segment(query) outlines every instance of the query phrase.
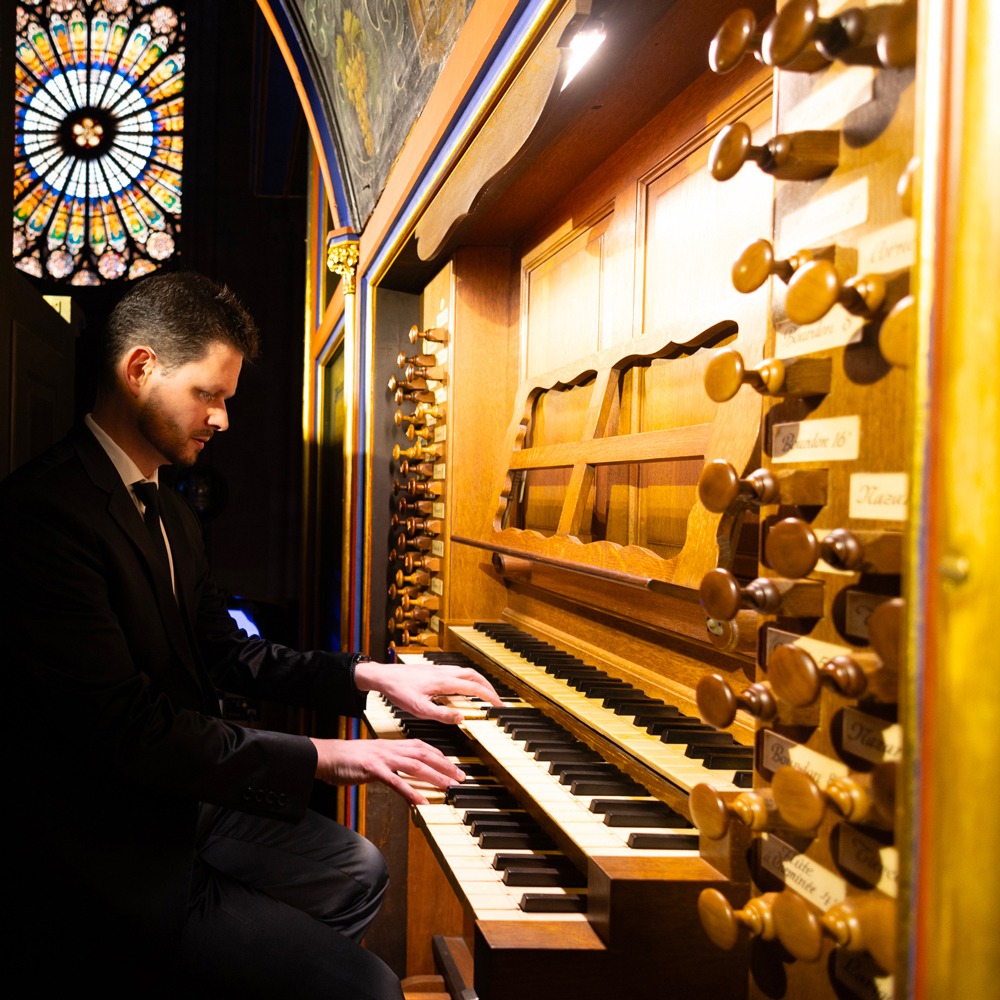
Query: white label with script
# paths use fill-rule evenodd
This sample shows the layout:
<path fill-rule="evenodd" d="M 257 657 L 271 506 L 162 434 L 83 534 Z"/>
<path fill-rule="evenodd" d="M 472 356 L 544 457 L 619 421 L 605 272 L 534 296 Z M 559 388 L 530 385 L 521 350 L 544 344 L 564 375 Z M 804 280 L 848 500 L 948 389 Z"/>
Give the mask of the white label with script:
<path fill-rule="evenodd" d="M 773 835 L 765 833 L 761 838 L 760 860 L 762 867 L 823 911 L 846 899 L 846 885 L 844 881 L 801 853 L 795 848 Z"/>
<path fill-rule="evenodd" d="M 777 424 L 772 428 L 771 452 L 773 462 L 843 461 L 858 459 L 860 443 L 860 418 L 856 416 L 841 417 Z"/>
<path fill-rule="evenodd" d="M 846 776 L 850 770 L 845 764 L 831 759 L 794 741 L 768 730 L 763 735 L 760 767 L 772 773 L 782 766 L 790 766 L 809 775 L 820 788 L 825 788 L 832 778 Z"/>
<path fill-rule="evenodd" d="M 915 219 L 907 218 L 862 237 L 858 240 L 858 273 L 889 273 L 911 267 L 915 264 L 917 232 Z"/>
<path fill-rule="evenodd" d="M 776 326 L 776 337 L 775 356 L 779 358 L 793 357 L 826 349 L 845 346 L 859 340 L 864 323 L 862 318 L 854 316 L 837 304 L 820 320 L 811 324 L 797 326 L 787 321 L 781 323 Z"/>
<path fill-rule="evenodd" d="M 830 194 L 810 202 L 804 207 L 787 214 L 780 222 L 779 257 L 787 257 L 804 248 L 821 246 L 831 237 L 867 222 L 869 211 L 869 182 L 866 176 L 861 177 Z"/>
<path fill-rule="evenodd" d="M 878 889 L 887 895 L 896 898 L 898 890 L 899 862 L 898 850 L 890 845 L 884 845 L 864 834 L 849 824 L 843 823 L 837 827 L 837 861 L 839 866 L 864 880 L 868 886 Z"/>
<path fill-rule="evenodd" d="M 843 747 L 844 751 L 874 763 L 901 760 L 903 735 L 901 726 L 862 712 L 856 709 L 848 708 L 843 713 Z"/>
<path fill-rule="evenodd" d="M 850 489 L 849 516 L 853 518 L 905 522 L 907 518 L 908 486 L 908 476 L 904 473 L 853 473 L 850 478 Z"/>

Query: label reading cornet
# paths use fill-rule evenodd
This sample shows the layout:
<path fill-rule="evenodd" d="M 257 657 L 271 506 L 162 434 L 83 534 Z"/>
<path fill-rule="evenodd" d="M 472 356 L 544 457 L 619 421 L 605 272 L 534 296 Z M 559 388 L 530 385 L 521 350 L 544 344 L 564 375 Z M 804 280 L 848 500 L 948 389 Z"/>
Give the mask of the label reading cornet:
<path fill-rule="evenodd" d="M 869 887 L 876 888 L 895 899 L 898 891 L 899 858 L 897 849 L 890 845 L 884 845 L 864 834 L 848 823 L 842 823 L 838 825 L 837 852 L 837 862 L 840 867 L 862 879 Z"/>
<path fill-rule="evenodd" d="M 917 233 L 916 221 L 910 217 L 859 238 L 858 243 L 858 264 L 857 273 L 890 273 L 914 266 L 916 259 L 916 249 Z"/>
<path fill-rule="evenodd" d="M 860 440 L 860 418 L 856 416 L 841 417 L 777 424 L 772 428 L 771 453 L 773 462 L 845 461 L 858 459 Z"/>

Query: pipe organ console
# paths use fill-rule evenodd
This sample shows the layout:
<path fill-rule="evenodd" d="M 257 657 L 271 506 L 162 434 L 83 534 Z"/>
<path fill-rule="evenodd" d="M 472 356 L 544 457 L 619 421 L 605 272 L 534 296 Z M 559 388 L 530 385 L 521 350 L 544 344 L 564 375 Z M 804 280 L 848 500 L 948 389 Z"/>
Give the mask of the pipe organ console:
<path fill-rule="evenodd" d="M 917 3 L 814 0 L 742 4 L 718 0 L 631 4 L 557 4 L 461 162 L 481 166 L 473 198 L 468 175 L 443 178 L 424 208 L 399 278 L 416 318 L 376 329 L 391 378 L 376 411 L 395 435 L 386 481 L 374 493 L 389 523 L 387 633 L 371 637 L 406 657 L 456 658 L 486 672 L 505 696 L 502 710 L 470 703 L 457 733 L 371 708 L 373 733 L 423 735 L 460 760 L 470 779 L 391 824 L 373 815 L 367 829 L 409 864 L 376 937 L 402 927 L 401 971 L 428 973 L 432 946 L 454 996 L 488 999 L 605 996 L 883 998 L 902 995 L 896 778 L 904 745 L 897 705 L 903 676 L 914 338 L 910 274 L 917 255 L 912 203 Z M 607 37 L 591 68 L 562 90 L 566 45 L 599 14 Z M 511 139 L 499 125 L 514 106 L 530 121 Z"/>

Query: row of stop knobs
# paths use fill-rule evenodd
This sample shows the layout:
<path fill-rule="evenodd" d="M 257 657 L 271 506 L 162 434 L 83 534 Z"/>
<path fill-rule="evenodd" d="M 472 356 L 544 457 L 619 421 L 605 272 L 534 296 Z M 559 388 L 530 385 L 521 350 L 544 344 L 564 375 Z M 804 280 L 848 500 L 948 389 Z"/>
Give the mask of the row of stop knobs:
<path fill-rule="evenodd" d="M 444 531 L 441 510 L 444 482 L 436 473 L 443 467 L 444 445 L 440 430 L 444 426 L 445 406 L 439 398 L 448 376 L 435 353 L 421 352 L 410 355 L 402 350 L 396 358 L 398 371 L 387 382 L 398 407 L 393 418 L 410 445 L 393 445 L 392 457 L 398 464 L 392 492 L 394 508 L 390 518 L 390 546 L 388 558 L 391 578 L 388 591 L 392 611 L 387 622 L 393 648 L 437 646 L 439 637 L 429 624 L 440 608 L 440 596 L 431 590 L 433 577 L 441 571 L 441 559 L 435 544 Z M 407 334 L 411 345 L 423 342 L 444 345 L 449 340 L 446 328 L 421 329 L 414 325 Z"/>

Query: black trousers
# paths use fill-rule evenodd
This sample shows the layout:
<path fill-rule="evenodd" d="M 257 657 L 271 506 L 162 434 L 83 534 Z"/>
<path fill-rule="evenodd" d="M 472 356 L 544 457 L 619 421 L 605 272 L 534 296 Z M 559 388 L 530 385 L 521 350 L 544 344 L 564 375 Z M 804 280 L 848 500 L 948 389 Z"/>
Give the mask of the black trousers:
<path fill-rule="evenodd" d="M 271 998 L 343 998 L 353 1000 L 400 1000 L 402 992 L 397 978 L 381 960 L 360 946 L 361 939 L 376 914 L 389 880 L 382 854 L 367 840 L 329 819 L 311 811 L 294 824 L 205 805 L 199 827 L 198 865 L 187 922 L 182 935 L 175 978 L 186 986 L 185 994 Z"/>

